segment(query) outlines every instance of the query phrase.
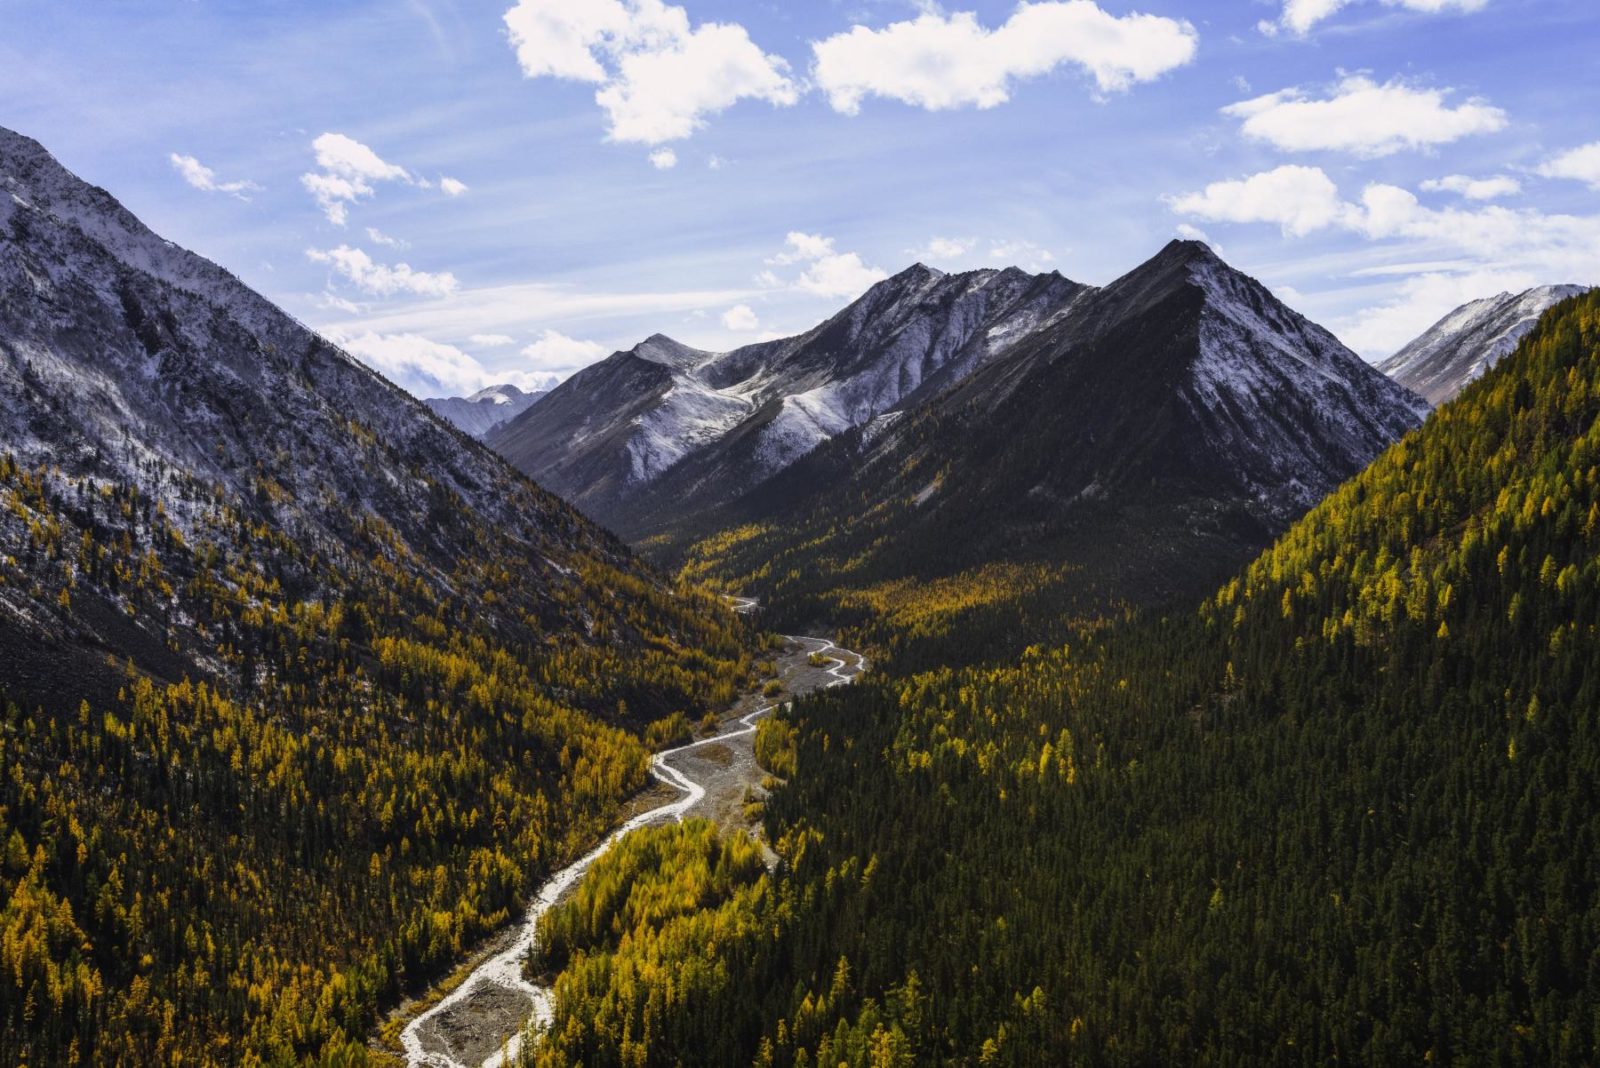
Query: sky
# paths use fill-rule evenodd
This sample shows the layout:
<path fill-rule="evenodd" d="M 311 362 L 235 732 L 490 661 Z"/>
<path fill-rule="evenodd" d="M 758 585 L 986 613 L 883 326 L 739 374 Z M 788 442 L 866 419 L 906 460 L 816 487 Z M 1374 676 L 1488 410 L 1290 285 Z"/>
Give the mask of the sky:
<path fill-rule="evenodd" d="M 1600 14 L 1593 0 L 1039 0 L 1035 2 L 632 0 L 317 0 L 0 0 L 0 124 L 36 138 L 79 175 L 109 190 L 160 234 L 211 258 L 417 395 L 461 395 L 499 381 L 537 386 L 659 332 L 713 351 L 809 329 L 881 279 L 919 261 L 948 271 L 1014 265 L 1104 285 L 1179 237 L 1199 238 L 1369 359 L 1385 357 L 1463 301 L 1544 283 L 1600 284 Z"/>

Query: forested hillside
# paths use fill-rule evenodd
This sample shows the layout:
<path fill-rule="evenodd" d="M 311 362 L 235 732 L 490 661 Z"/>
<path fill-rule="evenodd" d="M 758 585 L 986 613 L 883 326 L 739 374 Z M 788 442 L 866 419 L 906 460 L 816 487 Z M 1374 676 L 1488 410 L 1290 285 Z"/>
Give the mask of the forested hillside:
<path fill-rule="evenodd" d="M 436 975 L 524 903 L 533 887 L 600 837 L 648 774 L 644 735 L 653 721 L 720 708 L 736 693 L 749 668 L 749 634 L 713 597 L 668 583 L 614 539 L 212 264 L 157 237 L 108 195 L 68 173 L 32 140 L 0 130 L 0 548 L 0 1064 L 229 1065 L 360 1062 L 377 1010 Z"/>
<path fill-rule="evenodd" d="M 931 672 L 802 701 L 765 740 L 769 765 L 795 771 L 768 803 L 767 829 L 784 861 L 771 881 L 703 880 L 717 908 L 699 928 L 656 908 L 617 913 L 609 934 L 572 930 L 546 1063 L 733 1062 L 791 1065 L 1358 1062 L 1584 1063 L 1600 1057 L 1600 566 L 1600 295 L 1560 303 L 1507 359 L 1314 510 L 1197 610 L 1081 634 L 1002 669 Z M 648 888 L 655 860 L 644 856 L 631 876 Z M 618 1021 L 601 1043 L 584 1021 Z"/>

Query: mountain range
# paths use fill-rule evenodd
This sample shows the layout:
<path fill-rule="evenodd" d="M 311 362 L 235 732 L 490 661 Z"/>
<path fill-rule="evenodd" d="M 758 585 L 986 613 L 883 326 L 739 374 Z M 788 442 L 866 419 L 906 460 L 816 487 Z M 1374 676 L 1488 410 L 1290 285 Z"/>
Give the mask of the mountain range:
<path fill-rule="evenodd" d="M 758 598 L 764 627 L 823 626 L 872 659 L 856 685 L 771 703 L 749 743 L 766 785 L 744 797 L 769 852 L 704 823 L 643 831 L 546 917 L 582 934 L 582 952 L 550 964 L 554 1027 L 535 1049 L 549 1063 L 1037 1063 L 1308 1059 L 1585 1061 L 1597 1049 L 1592 775 L 1600 617 L 1599 296 L 1556 285 L 1466 305 L 1378 370 L 1200 242 L 1174 241 L 1105 287 L 1013 269 L 946 274 L 915 264 L 800 336 L 710 353 L 656 335 L 539 395 L 499 386 L 468 397 L 417 401 L 205 259 L 166 241 L 27 137 L 0 132 L 0 1063 L 364 1064 L 381 1015 L 452 970 L 621 821 L 650 779 L 651 753 L 732 706 L 782 643 L 733 616 L 716 589 Z"/>
<path fill-rule="evenodd" d="M 1198 242 L 1176 242 L 1105 288 L 1014 270 L 945 275 L 919 264 L 883 282 L 829 321 L 802 336 L 721 353 L 698 352 L 659 336 L 585 370 L 554 390 L 536 411 L 491 433 L 490 445 L 663 562 L 765 598 L 783 621 L 860 616 L 845 605 L 899 599 L 895 584 L 935 580 L 992 583 L 996 564 L 1018 567 L 1005 581 L 1052 589 L 1054 606 L 1168 599 L 1205 589 L 1422 419 L 1428 406 Z"/>
<path fill-rule="evenodd" d="M 490 386 L 464 397 L 427 398 L 424 403 L 433 411 L 470 436 L 481 439 L 494 429 L 524 412 L 549 392 L 552 383 L 544 388 L 526 391 L 512 384 L 502 384 Z"/>
<path fill-rule="evenodd" d="M 873 288 L 841 312 L 803 335 L 718 353 L 696 350 L 659 335 L 573 375 L 542 402 L 537 415 L 516 419 L 490 434 L 489 443 L 532 477 L 622 533 L 639 531 L 645 515 L 659 507 L 675 515 L 721 503 L 771 476 L 830 438 L 891 411 L 914 407 L 1014 345 L 1042 323 L 1063 312 L 1085 288 L 1054 274 L 1032 276 L 1016 269 L 949 275 L 918 265 Z"/>

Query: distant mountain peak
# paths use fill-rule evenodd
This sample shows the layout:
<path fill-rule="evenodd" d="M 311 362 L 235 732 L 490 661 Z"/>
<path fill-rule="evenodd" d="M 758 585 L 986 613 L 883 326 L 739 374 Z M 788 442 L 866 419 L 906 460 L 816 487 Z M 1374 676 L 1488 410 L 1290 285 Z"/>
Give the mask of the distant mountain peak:
<path fill-rule="evenodd" d="M 674 368 L 683 368 L 691 366 L 714 354 L 693 348 L 663 334 L 655 333 L 630 350 L 631 354 L 647 361 Z"/>
<path fill-rule="evenodd" d="M 1552 285 L 1546 284 L 1517 293 L 1504 292 L 1469 302 L 1451 312 L 1378 366 L 1380 370 L 1435 404 L 1444 403 L 1508 354 L 1533 327 L 1544 312 L 1561 301 L 1588 291 L 1586 286 L 1568 284 Z"/>

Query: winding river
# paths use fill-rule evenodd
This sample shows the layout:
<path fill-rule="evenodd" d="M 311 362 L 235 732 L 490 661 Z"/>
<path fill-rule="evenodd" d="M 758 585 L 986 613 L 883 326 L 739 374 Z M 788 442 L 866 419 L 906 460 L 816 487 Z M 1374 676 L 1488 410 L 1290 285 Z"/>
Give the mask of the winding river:
<path fill-rule="evenodd" d="M 654 757 L 649 771 L 657 780 L 681 792 L 679 799 L 633 816 L 579 860 L 552 876 L 539 890 L 511 941 L 498 953 L 482 963 L 454 991 L 408 1023 L 400 1035 L 408 1068 L 503 1068 L 516 1062 L 528 1025 L 548 1026 L 553 1017 L 552 990 L 525 978 L 521 969 L 535 941 L 538 919 L 564 897 L 618 838 L 640 827 L 670 820 L 680 820 L 706 796 L 706 787 L 672 764 L 673 759 L 703 748 L 748 738 L 756 732 L 756 721 L 784 702 L 779 699 L 745 715 L 727 730 L 692 743 L 662 751 Z M 801 647 L 801 656 L 821 655 L 830 665 L 811 674 L 814 683 L 791 691 L 796 695 L 852 682 L 865 668 L 865 659 L 820 637 L 784 636 Z M 505 1043 L 483 1058 L 456 1052 L 454 1047 L 468 1043 L 450 1041 L 439 1025 L 449 1017 L 471 1008 L 477 1049 L 507 1033 Z M 751 612 L 757 603 L 747 598 L 732 598 L 736 611 Z"/>

